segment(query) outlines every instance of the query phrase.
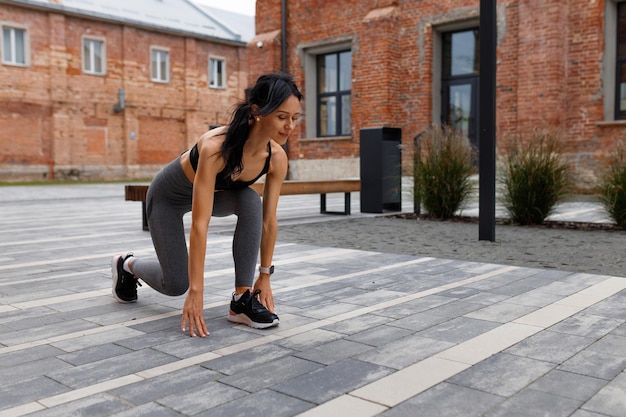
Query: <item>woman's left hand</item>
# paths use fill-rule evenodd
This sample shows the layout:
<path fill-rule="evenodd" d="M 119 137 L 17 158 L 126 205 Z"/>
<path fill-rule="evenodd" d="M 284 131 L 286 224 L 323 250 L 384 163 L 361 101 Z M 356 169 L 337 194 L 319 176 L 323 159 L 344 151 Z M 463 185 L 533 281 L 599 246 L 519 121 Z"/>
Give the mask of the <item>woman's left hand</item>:
<path fill-rule="evenodd" d="M 274 313 L 274 301 L 269 277 L 264 277 L 262 274 L 256 281 L 254 285 L 254 290 L 261 290 L 261 293 L 259 295 L 259 299 L 260 303 L 264 305 L 270 312 Z"/>

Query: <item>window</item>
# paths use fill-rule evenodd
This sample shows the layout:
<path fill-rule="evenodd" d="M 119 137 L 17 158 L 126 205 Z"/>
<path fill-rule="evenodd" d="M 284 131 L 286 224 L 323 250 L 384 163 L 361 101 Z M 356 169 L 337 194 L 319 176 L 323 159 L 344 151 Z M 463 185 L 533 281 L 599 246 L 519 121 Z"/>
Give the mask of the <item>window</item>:
<path fill-rule="evenodd" d="M 225 59 L 215 58 L 209 58 L 209 86 L 213 88 L 225 88 L 226 86 L 225 63 Z"/>
<path fill-rule="evenodd" d="M 83 72 L 88 74 L 99 75 L 105 74 L 105 70 L 106 62 L 104 41 L 90 38 L 83 38 Z"/>
<path fill-rule="evenodd" d="M 27 50 L 28 44 L 27 31 L 22 28 L 7 26 L 2 26 L 2 63 L 6 64 L 23 66 L 27 65 Z"/>
<path fill-rule="evenodd" d="M 321 137 L 338 136 L 349 136 L 351 132 L 351 83 L 352 77 L 351 50 L 330 53 L 317 56 L 317 136 Z"/>
<path fill-rule="evenodd" d="M 479 29 L 471 29 L 452 32 L 446 32 L 442 34 L 442 64 L 441 87 L 442 95 L 441 122 L 463 133 L 474 146 L 478 145 L 477 133 L 478 129 L 478 107 L 479 61 Z"/>
<path fill-rule="evenodd" d="M 152 47 L 151 50 L 151 79 L 152 81 L 165 83 L 169 82 L 169 51 L 165 49 Z"/>
<path fill-rule="evenodd" d="M 626 119 L 626 3 L 622 2 L 617 4 L 617 44 L 616 67 L 616 94 L 615 119 L 620 120 Z"/>

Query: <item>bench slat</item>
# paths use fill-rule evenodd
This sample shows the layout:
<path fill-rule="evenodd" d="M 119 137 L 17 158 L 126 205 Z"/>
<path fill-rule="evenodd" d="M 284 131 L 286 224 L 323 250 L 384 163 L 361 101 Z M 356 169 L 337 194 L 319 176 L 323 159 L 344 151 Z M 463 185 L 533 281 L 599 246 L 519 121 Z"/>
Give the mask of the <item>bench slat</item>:
<path fill-rule="evenodd" d="M 313 181 L 285 181 L 282 186 L 280 195 L 311 194 L 320 194 L 320 212 L 324 214 L 339 214 L 350 215 L 350 192 L 361 190 L 361 184 L 359 179 L 347 179 L 345 180 Z M 149 185 L 125 185 L 125 201 L 141 201 L 143 212 L 142 221 L 144 230 L 148 230 L 146 215 L 146 197 Z M 345 194 L 344 206 L 344 212 L 326 211 L 326 194 L 331 193 L 339 193 L 342 192 Z M 263 193 L 264 183 L 255 183 L 250 186 L 261 196 Z"/>
<path fill-rule="evenodd" d="M 320 181 L 284 181 L 281 188 L 281 195 L 310 194 L 321 194 L 341 192 L 347 192 L 360 191 L 361 185 L 360 180 L 354 179 L 356 180 L 342 180 Z M 262 194 L 264 185 L 263 183 L 254 183 L 251 187 L 260 194 Z"/>

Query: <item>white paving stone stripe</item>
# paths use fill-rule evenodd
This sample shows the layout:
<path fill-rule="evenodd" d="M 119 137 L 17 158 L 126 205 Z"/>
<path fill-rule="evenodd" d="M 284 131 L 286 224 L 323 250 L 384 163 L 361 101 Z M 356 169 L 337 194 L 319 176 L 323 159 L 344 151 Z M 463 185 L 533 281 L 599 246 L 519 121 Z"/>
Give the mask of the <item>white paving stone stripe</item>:
<path fill-rule="evenodd" d="M 0 247 L 8 246 L 13 247 L 21 245 L 29 245 L 45 243 L 69 241 L 80 240 L 98 239 L 116 236 L 122 236 L 126 237 L 129 235 L 128 231 L 123 231 L 119 232 L 103 233 L 76 235 L 63 237 L 45 238 L 31 239 L 27 240 L 15 241 L 10 241 L 0 242 Z"/>

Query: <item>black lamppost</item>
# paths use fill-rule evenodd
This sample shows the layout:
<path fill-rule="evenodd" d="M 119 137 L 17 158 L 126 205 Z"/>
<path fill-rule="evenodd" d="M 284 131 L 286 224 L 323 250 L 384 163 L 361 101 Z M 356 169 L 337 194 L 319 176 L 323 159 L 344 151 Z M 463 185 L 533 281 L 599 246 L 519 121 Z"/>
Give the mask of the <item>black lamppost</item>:
<path fill-rule="evenodd" d="M 496 171 L 496 137 L 495 133 L 496 125 L 496 53 L 497 33 L 496 10 L 496 0 L 480 0 L 480 38 L 479 121 L 479 240 L 495 241 Z"/>

